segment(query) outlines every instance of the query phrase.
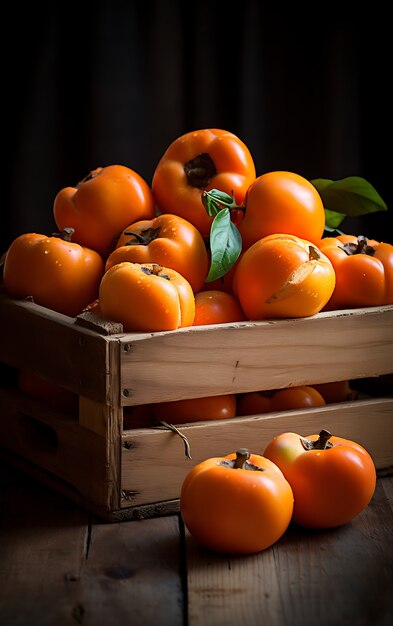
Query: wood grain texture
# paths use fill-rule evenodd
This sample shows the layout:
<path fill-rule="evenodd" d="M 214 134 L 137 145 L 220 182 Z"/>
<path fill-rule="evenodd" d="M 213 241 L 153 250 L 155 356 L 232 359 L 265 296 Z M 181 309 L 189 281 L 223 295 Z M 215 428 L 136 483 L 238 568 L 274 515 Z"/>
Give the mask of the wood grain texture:
<path fill-rule="evenodd" d="M 102 402 L 113 401 L 114 390 L 110 386 L 111 376 L 116 375 L 119 358 L 114 358 L 111 349 L 117 342 L 111 344 L 105 336 L 77 325 L 74 319 L 38 305 L 28 300 L 16 300 L 8 298 L 0 288 L 0 360 L 16 368 L 26 368 L 74 392 Z M 118 403 L 118 389 L 116 389 L 116 400 Z"/>
<path fill-rule="evenodd" d="M 67 501 L 20 475 L 14 472 L 1 473 L 0 510 L 0 623 L 6 626 L 63 626 L 79 624 L 93 624 L 97 626 L 112 626 L 122 624 L 154 624 L 158 626 L 182 626 L 184 613 L 180 558 L 180 546 L 178 516 L 114 524 L 104 524 L 71 505 Z"/>
<path fill-rule="evenodd" d="M 172 332 L 121 336 L 120 369 L 121 402 L 125 405 L 268 389 L 373 376 L 393 372 L 393 306 L 387 306 L 319 314 L 309 318 L 261 321 L 187 328 Z"/>
<path fill-rule="evenodd" d="M 123 432 L 122 467 L 121 472 L 122 490 L 129 493 L 129 499 L 122 502 L 122 507 L 178 498 L 182 482 L 193 465 L 207 458 L 226 455 L 244 446 L 254 453 L 262 453 L 270 439 L 281 432 L 292 431 L 304 436 L 314 434 L 325 428 L 335 435 L 354 440 L 364 446 L 372 456 L 377 468 L 393 466 L 393 398 L 379 399 L 349 402 L 299 411 L 284 411 L 257 416 L 234 418 L 179 426 L 179 430 L 189 441 L 192 459 L 185 457 L 184 443 L 178 435 L 165 429 L 143 429 Z"/>
<path fill-rule="evenodd" d="M 393 478 L 379 478 L 376 491 L 371 504 L 356 518 L 341 528 L 323 531 L 310 531 L 292 526 L 278 542 L 264 552 L 246 557 L 219 555 L 204 549 L 186 532 L 188 591 L 188 626 L 232 626 L 242 624 L 266 624 L 270 626 L 377 626 L 387 626 L 393 621 L 393 604 L 391 590 L 393 586 L 393 536 L 392 511 L 386 498 L 384 484 L 392 484 Z"/>
<path fill-rule="evenodd" d="M 0 413 L 2 417 L 0 429 L 0 445 L 49 472 L 85 497 L 86 503 L 91 502 L 109 507 L 115 498 L 113 494 L 113 488 L 119 488 L 113 478 L 113 471 L 115 460 L 111 463 L 108 448 L 111 440 L 109 436 L 101 435 L 80 426 L 77 420 L 49 407 L 45 407 L 43 403 L 32 398 L 27 398 L 11 389 L 0 389 Z"/>

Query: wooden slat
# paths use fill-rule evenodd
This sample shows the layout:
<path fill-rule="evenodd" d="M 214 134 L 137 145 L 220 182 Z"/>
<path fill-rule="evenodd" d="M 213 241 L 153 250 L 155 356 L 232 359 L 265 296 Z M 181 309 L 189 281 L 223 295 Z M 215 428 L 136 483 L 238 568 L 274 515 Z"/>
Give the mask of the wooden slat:
<path fill-rule="evenodd" d="M 4 476 L 0 493 L 1 520 L 0 527 L 0 546 L 1 564 L 0 623 L 9 626 L 37 624 L 41 626 L 88 624 L 103 626 L 115 624 L 146 624 L 182 626 L 184 613 L 180 558 L 180 546 L 178 516 L 117 524 L 103 524 L 59 497 L 20 474 L 18 479 L 10 481 Z"/>
<path fill-rule="evenodd" d="M 117 353 L 113 356 L 113 346 L 117 347 L 117 341 L 78 326 L 73 318 L 57 313 L 27 300 L 16 300 L 8 298 L 0 289 L 0 360 L 14 367 L 28 369 L 74 392 L 98 401 L 119 404 L 118 383 L 115 388 L 111 383 L 111 377 L 117 375 L 118 362 Z"/>
<path fill-rule="evenodd" d="M 114 465 L 109 462 L 109 448 L 111 439 L 107 436 L 98 434 L 80 426 L 77 421 L 49 407 L 45 408 L 42 403 L 31 398 L 26 398 L 11 389 L 0 389 L 0 413 L 2 417 L 0 429 L 0 446 L 24 458 L 52 474 L 65 483 L 72 489 L 85 498 L 86 505 L 90 502 L 108 509 L 118 506 L 119 480 L 114 474 Z M 119 463 L 118 459 L 112 463 Z"/>
<path fill-rule="evenodd" d="M 135 404 L 267 389 L 374 376 L 393 372 L 393 306 L 324 313 L 308 318 L 250 322 L 189 328 L 171 332 L 121 336 L 121 404 Z"/>
<path fill-rule="evenodd" d="M 393 482 L 392 478 L 378 478 L 376 492 L 370 505 L 358 516 L 347 525 L 337 529 L 325 531 L 309 531 L 291 526 L 282 538 L 270 548 L 256 555 L 235 557 L 215 554 L 204 549 L 186 532 L 187 573 L 188 577 L 188 626 L 226 626 L 242 624 L 267 624 L 271 626 L 306 626 L 310 625 L 329 626 L 349 624 L 381 625 L 393 623 L 393 604 L 391 600 L 391 591 L 393 583 L 392 564 L 392 514 L 384 492 L 384 484 Z"/>
<path fill-rule="evenodd" d="M 240 447 L 245 447 L 255 453 L 262 453 L 270 439 L 281 432 L 293 431 L 305 436 L 316 433 L 325 428 L 335 435 L 354 440 L 364 446 L 372 456 L 377 468 L 393 466 L 393 398 L 379 399 L 379 398 L 332 405 L 299 411 L 285 411 L 256 416 L 229 419 L 179 426 L 179 430 L 188 438 L 192 459 L 186 458 L 184 444 L 178 435 L 164 429 L 150 429 L 124 431 L 123 442 L 121 480 L 122 490 L 127 497 L 122 503 L 123 507 L 150 502 L 160 501 L 179 497 L 181 485 L 188 470 L 195 464 L 207 458 L 231 453 Z"/>
<path fill-rule="evenodd" d="M 105 451 L 104 456 L 101 460 L 101 470 L 105 467 L 105 477 L 104 488 L 108 491 L 107 508 L 111 511 L 119 508 L 120 504 L 120 466 L 121 448 L 120 444 L 123 420 L 122 409 L 118 406 L 110 406 L 100 403 L 98 403 L 84 397 L 80 397 L 79 408 L 79 424 L 82 428 L 82 433 L 87 429 L 102 436 L 105 442 Z M 90 471 L 89 475 L 91 486 L 91 491 L 94 492 L 94 486 L 98 481 L 94 471 Z M 85 450 L 87 458 L 89 455 L 89 449 Z M 102 504 L 101 500 L 98 504 Z"/>
<path fill-rule="evenodd" d="M 180 552 L 180 536 L 178 515 L 154 519 L 108 524 L 93 523 L 89 553 L 83 569 L 81 584 L 75 596 L 85 612 L 91 616 L 91 623 L 95 626 L 108 626 L 108 624 L 150 624 L 158 626 L 183 626 L 183 588 L 181 579 Z"/>
<path fill-rule="evenodd" d="M 75 618 L 78 608 L 66 589 L 73 585 L 69 581 L 79 578 L 83 564 L 86 542 L 89 535 L 89 517 L 87 513 L 74 507 L 66 500 L 30 480 L 27 476 L 12 469 L 12 481 L 4 479 L 0 493 L 0 562 L 1 591 L 0 596 L 0 622 L 8 626 L 34 624 L 45 626 L 56 624 L 72 625 L 76 623 Z M 0 464 L 0 474 L 5 476 L 2 466 Z"/>

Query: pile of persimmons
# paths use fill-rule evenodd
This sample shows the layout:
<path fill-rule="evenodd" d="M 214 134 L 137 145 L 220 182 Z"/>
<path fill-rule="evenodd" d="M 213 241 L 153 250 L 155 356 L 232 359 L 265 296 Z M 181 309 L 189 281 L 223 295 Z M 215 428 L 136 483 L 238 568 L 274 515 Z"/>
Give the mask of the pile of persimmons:
<path fill-rule="evenodd" d="M 14 240 L 4 256 L 3 288 L 11 297 L 19 298 L 30 297 L 38 304 L 73 318 L 85 311 L 121 323 L 125 332 L 176 330 L 182 327 L 279 318 L 306 317 L 325 310 L 393 304 L 393 245 L 351 235 L 326 236 L 326 189 L 334 186 L 332 197 L 361 197 L 362 179 L 352 178 L 350 191 L 345 180 L 332 185 L 322 178 L 318 185 L 291 171 L 273 171 L 257 176 L 253 158 L 247 146 L 233 133 L 216 129 L 203 129 L 180 136 L 168 146 L 155 168 L 151 185 L 135 171 L 123 165 L 110 165 L 92 170 L 77 186 L 60 189 L 54 198 L 52 214 L 58 232 L 53 234 L 23 233 Z M 320 390 L 307 387 L 270 392 L 166 403 L 126 409 L 124 417 L 125 428 L 168 419 L 175 423 L 321 405 L 327 400 Z M 335 384 L 335 401 L 346 399 L 351 392 L 348 381 Z M 37 380 L 29 381 L 26 374 L 21 374 L 20 385 L 27 391 L 41 388 Z M 58 389 L 51 391 L 47 382 L 41 397 L 62 397 Z"/>
<path fill-rule="evenodd" d="M 124 165 L 111 165 L 93 170 L 77 186 L 60 189 L 53 202 L 53 217 L 59 232 L 51 234 L 25 233 L 14 239 L 5 255 L 3 281 L 5 291 L 15 298 L 32 297 L 36 303 L 70 316 L 77 316 L 85 309 L 122 324 L 125 332 L 174 330 L 187 326 L 274 318 L 303 317 L 313 315 L 323 310 L 381 305 L 393 303 L 393 245 L 349 234 L 325 238 L 326 213 L 320 189 L 300 175 L 286 171 L 273 171 L 257 176 L 252 155 L 246 145 L 233 133 L 216 129 L 203 129 L 180 136 L 170 144 L 157 164 L 150 185 L 135 171 Z"/>

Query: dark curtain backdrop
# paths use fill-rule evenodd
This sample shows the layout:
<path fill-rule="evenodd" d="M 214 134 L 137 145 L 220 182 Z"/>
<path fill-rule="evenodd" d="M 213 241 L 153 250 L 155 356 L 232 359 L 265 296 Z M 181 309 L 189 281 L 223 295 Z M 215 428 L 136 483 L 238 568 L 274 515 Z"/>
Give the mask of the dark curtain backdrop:
<path fill-rule="evenodd" d="M 126 165 L 139 172 L 149 183 L 158 160 L 171 141 L 186 132 L 205 127 L 218 127 L 234 132 L 247 144 L 253 154 L 258 174 L 277 169 L 291 170 L 309 178 L 321 177 L 336 179 L 352 175 L 363 176 L 373 184 L 391 208 L 393 187 L 390 179 L 391 143 L 391 36 L 388 15 L 375 4 L 350 9 L 345 2 L 302 6 L 250 0 L 242 0 L 230 10 L 227 2 L 202 0 L 189 3 L 180 0 L 111 2 L 95 2 L 14 4 L 3 21 L 3 99 L 3 115 L 6 194 L 2 214 L 1 251 L 5 250 L 14 237 L 24 232 L 52 233 L 54 229 L 52 210 L 53 199 L 60 188 L 78 183 L 93 168 L 116 163 Z M 361 228 L 366 235 L 391 240 L 389 212 L 350 222 L 348 228 Z"/>

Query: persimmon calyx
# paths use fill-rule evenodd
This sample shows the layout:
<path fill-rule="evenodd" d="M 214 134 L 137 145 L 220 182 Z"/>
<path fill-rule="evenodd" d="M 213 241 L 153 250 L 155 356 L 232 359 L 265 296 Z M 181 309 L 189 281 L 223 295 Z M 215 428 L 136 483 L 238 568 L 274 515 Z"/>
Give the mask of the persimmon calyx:
<path fill-rule="evenodd" d="M 142 272 L 148 275 L 153 275 L 170 280 L 170 278 L 167 274 L 163 273 L 162 272 L 163 267 L 159 264 L 154 263 L 151 267 L 142 266 L 141 269 Z"/>
<path fill-rule="evenodd" d="M 339 246 L 349 257 L 356 254 L 365 254 L 370 256 L 374 256 L 375 250 L 373 247 L 368 245 L 368 239 L 364 236 L 358 236 L 356 243 L 348 242 L 344 244 Z"/>
<path fill-rule="evenodd" d="M 198 188 L 203 189 L 208 185 L 210 180 L 217 174 L 217 170 L 213 161 L 208 153 L 201 153 L 189 161 L 184 166 L 184 171 L 186 175 L 188 184 Z"/>
<path fill-rule="evenodd" d="M 309 260 L 304 262 L 291 273 L 287 280 L 283 283 L 279 289 L 275 292 L 266 300 L 266 304 L 270 304 L 282 300 L 291 296 L 298 289 L 299 285 L 305 281 L 315 269 L 320 258 L 320 254 L 316 248 L 310 245 L 308 250 L 309 254 Z"/>
<path fill-rule="evenodd" d="M 56 237 L 62 239 L 63 241 L 70 242 L 72 241 L 73 233 L 74 235 L 75 229 L 72 227 L 66 227 L 61 231 L 52 233 L 51 237 Z"/>
<path fill-rule="evenodd" d="M 330 432 L 324 429 L 322 429 L 319 434 L 318 439 L 314 441 L 308 439 L 304 437 L 300 437 L 300 440 L 303 447 L 306 451 L 313 450 L 324 450 L 333 447 L 333 444 L 329 440 L 332 436 Z"/>
<path fill-rule="evenodd" d="M 254 464 L 249 461 L 250 453 L 246 448 L 241 448 L 236 451 L 236 459 L 222 459 L 219 463 L 219 465 L 225 467 L 233 469 L 240 469 L 252 471 L 265 471 L 264 469 Z"/>
<path fill-rule="evenodd" d="M 78 188 L 84 183 L 94 178 L 103 171 L 103 167 L 99 167 L 89 172 L 81 181 L 77 183 L 76 188 Z"/>
<path fill-rule="evenodd" d="M 135 238 L 130 240 L 125 243 L 126 246 L 145 245 L 147 246 L 152 241 L 158 237 L 160 233 L 161 229 L 160 227 L 156 228 L 148 228 L 143 230 L 139 233 L 132 231 L 124 231 L 124 235 L 131 236 Z"/>

